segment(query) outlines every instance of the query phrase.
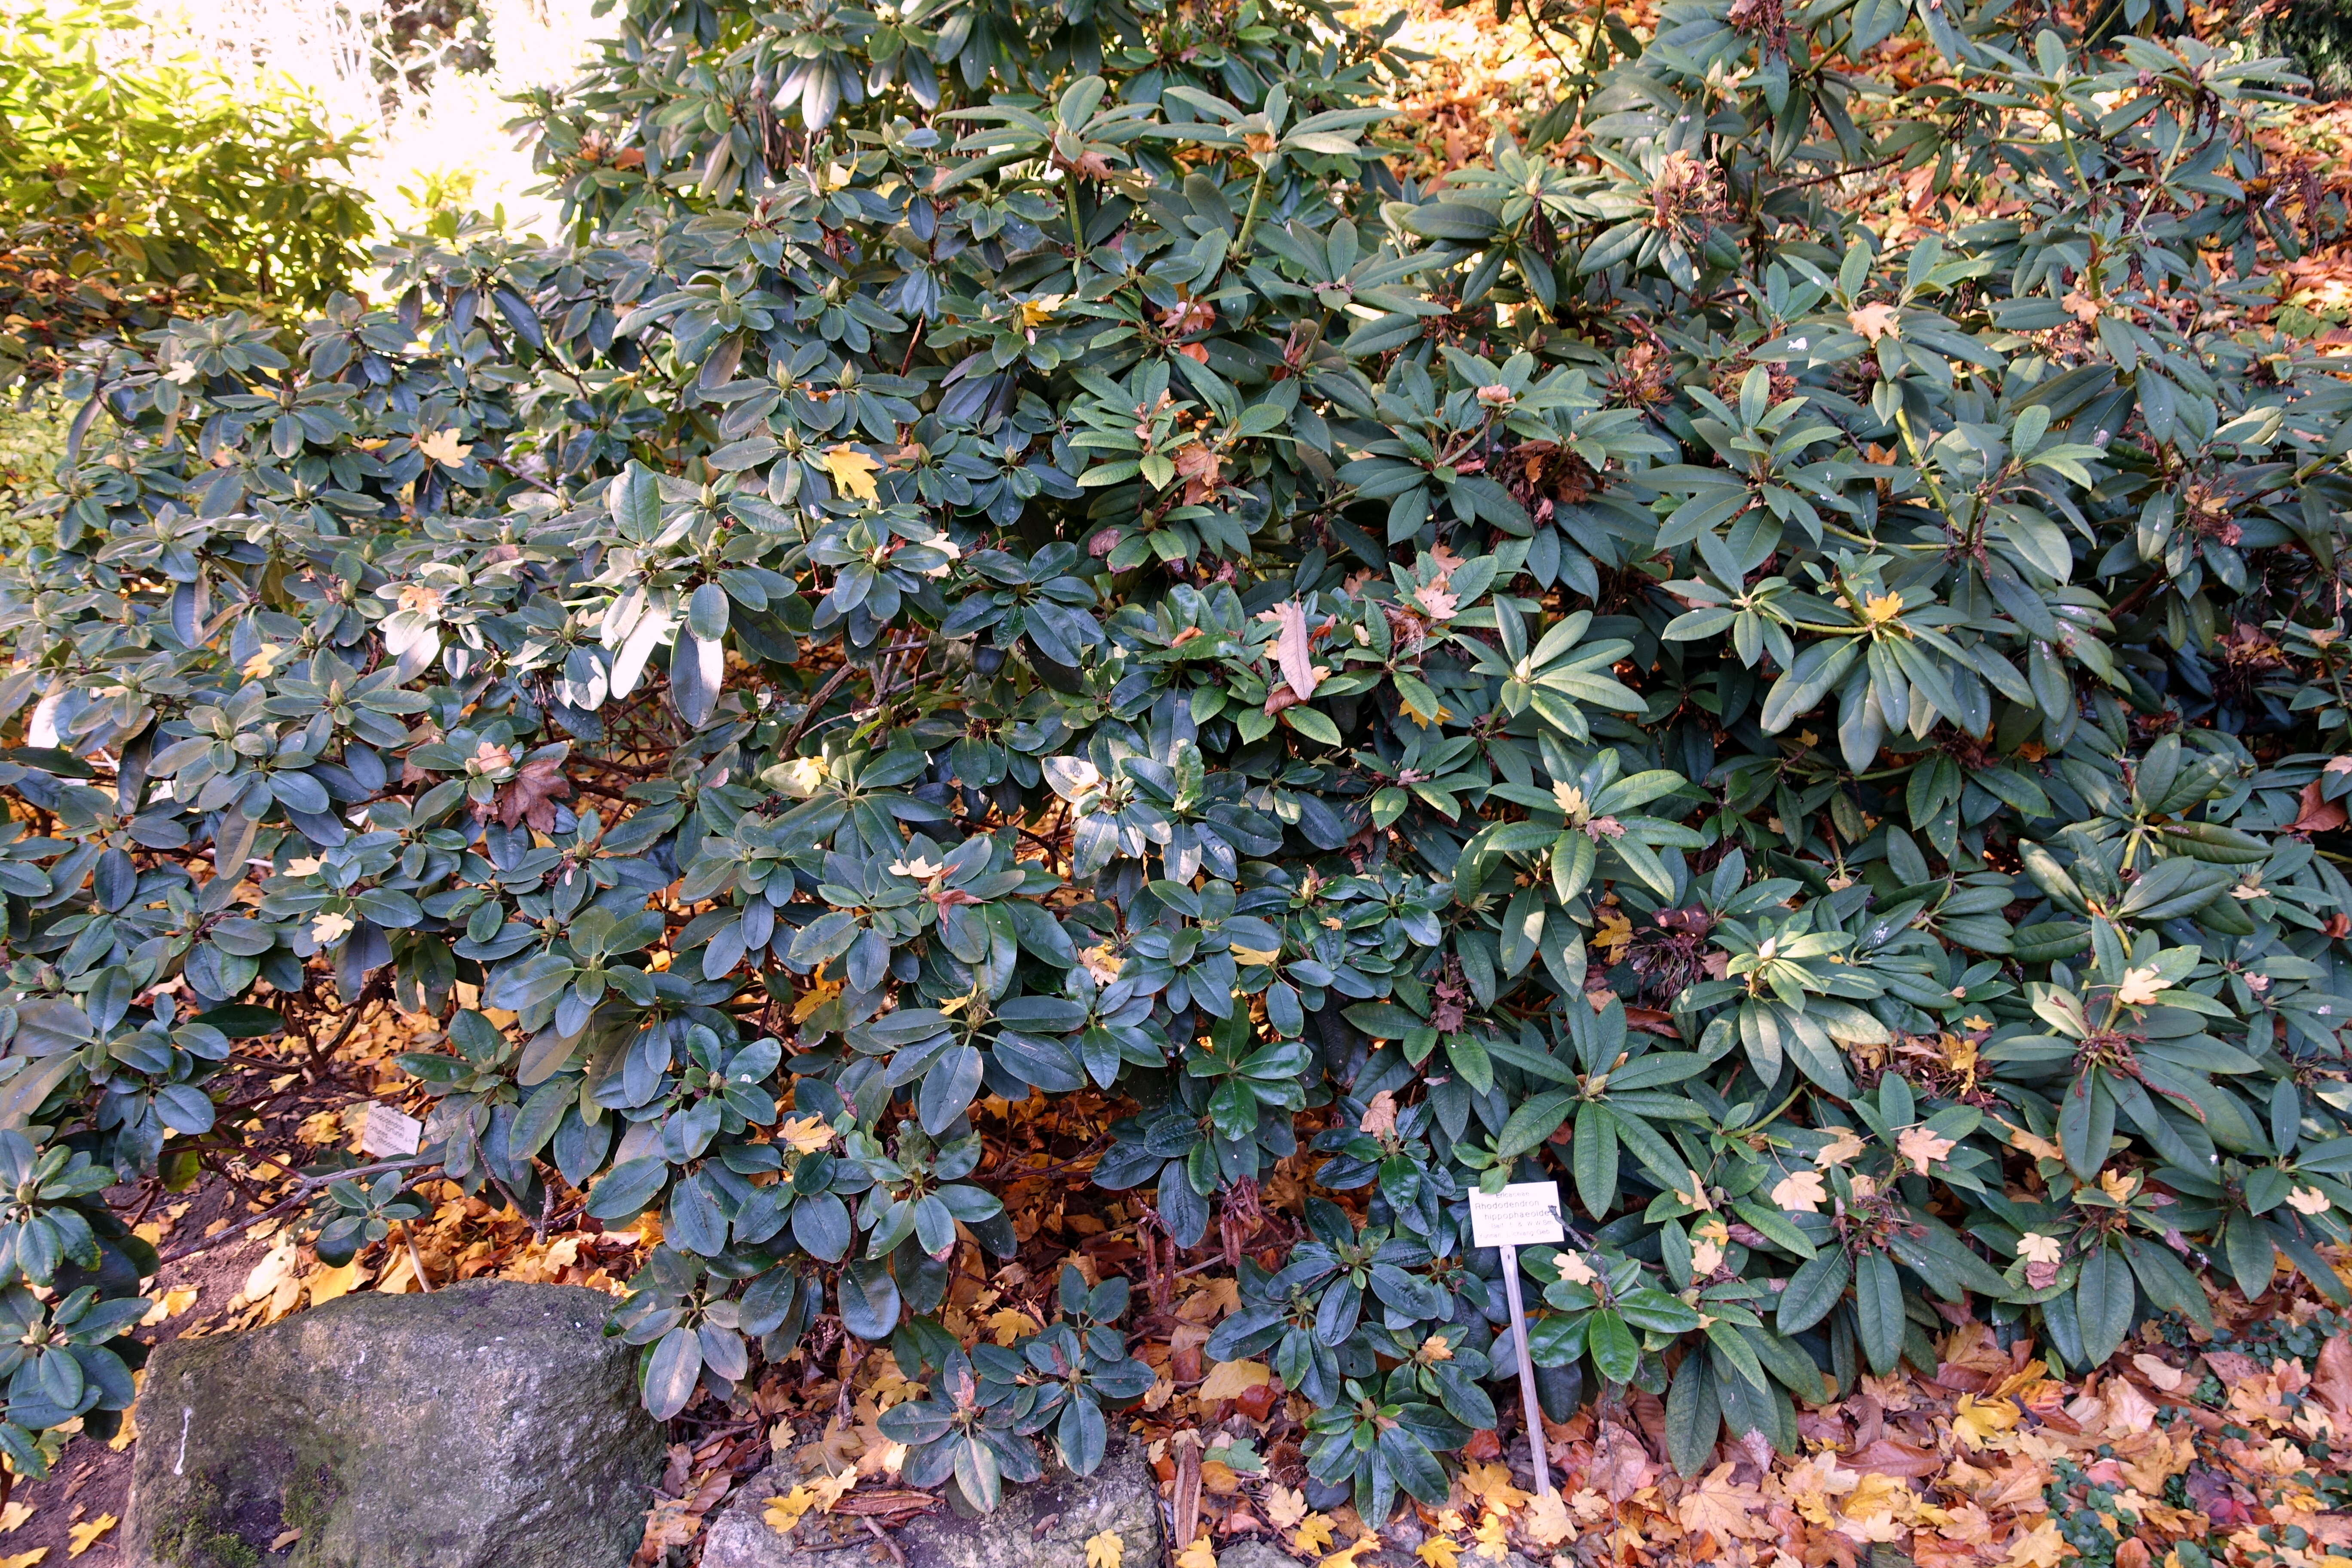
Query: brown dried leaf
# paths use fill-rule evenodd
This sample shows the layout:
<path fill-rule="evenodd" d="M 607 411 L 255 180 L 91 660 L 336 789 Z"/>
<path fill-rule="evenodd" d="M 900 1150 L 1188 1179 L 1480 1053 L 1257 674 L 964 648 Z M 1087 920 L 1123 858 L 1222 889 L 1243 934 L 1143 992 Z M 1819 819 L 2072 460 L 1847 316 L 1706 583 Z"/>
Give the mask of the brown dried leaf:
<path fill-rule="evenodd" d="M 499 790 L 492 808 L 499 822 L 509 828 L 526 823 L 535 831 L 552 832 L 555 823 L 555 801 L 572 795 L 572 785 L 562 774 L 561 763 L 553 759 L 541 759 L 523 764 L 512 780 Z"/>
<path fill-rule="evenodd" d="M 1322 674 L 1313 664 L 1310 637 L 1304 606 L 1297 600 L 1277 604 L 1272 608 L 1279 627 L 1276 644 L 1276 657 L 1286 684 L 1297 700 L 1310 700 Z"/>
<path fill-rule="evenodd" d="M 2339 801 L 2321 799 L 2322 780 L 2315 779 L 2304 785 L 2299 795 L 2300 814 L 2295 821 L 2288 826 L 2287 831 L 2294 833 L 2330 831 L 2344 826 L 2347 819 L 2347 807 Z"/>
<path fill-rule="evenodd" d="M 2343 1424 L 2352 1425 L 2352 1332 L 2339 1331 L 2329 1338 L 2317 1356 L 2310 1389 Z"/>
<path fill-rule="evenodd" d="M 1586 1484 L 1611 1501 L 1622 1501 L 1654 1482 L 1661 1468 L 1653 1459 L 1638 1435 L 1614 1421 L 1603 1422 L 1601 1436 L 1595 1445 L 1593 1463 L 1586 1477 Z"/>
<path fill-rule="evenodd" d="M 1870 1471 L 1885 1475 L 1913 1479 L 1937 1474 L 1948 1461 L 1938 1454 L 1883 1436 L 1847 1456 L 1842 1460 L 1847 1468 L 1860 1471 Z"/>
<path fill-rule="evenodd" d="M 853 1493 L 837 1502 L 832 1510 L 836 1513 L 891 1520 L 928 1511 L 939 1506 L 940 1499 L 930 1493 L 908 1489 L 880 1489 Z"/>
<path fill-rule="evenodd" d="M 1173 458 L 1176 474 L 1186 482 L 1182 500 L 1189 505 L 1202 504 L 1214 498 L 1219 486 L 1221 460 L 1216 452 L 1205 445 L 1194 444 L 1180 449 Z"/>

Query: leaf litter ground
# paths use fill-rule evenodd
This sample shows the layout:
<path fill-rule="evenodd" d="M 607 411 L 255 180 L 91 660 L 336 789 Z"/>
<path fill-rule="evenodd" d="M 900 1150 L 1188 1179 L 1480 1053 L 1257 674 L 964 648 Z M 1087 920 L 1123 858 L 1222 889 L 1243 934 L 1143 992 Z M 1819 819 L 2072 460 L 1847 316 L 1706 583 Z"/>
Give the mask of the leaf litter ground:
<path fill-rule="evenodd" d="M 2251 1304 L 2233 1291 L 2212 1297 L 2218 1335 L 2150 1323 L 2099 1372 L 2064 1379 L 1972 1317 L 1952 1312 L 1934 1371 L 1874 1378 L 1800 1415 L 1803 1453 L 1780 1456 L 1752 1436 L 1686 1478 L 1666 1464 L 1664 1407 L 1649 1394 L 1598 1402 L 1544 1431 L 1558 1496 L 1537 1498 L 1515 1412 L 1478 1440 L 1444 1507 L 1417 1509 L 1375 1534 L 1349 1508 L 1311 1509 L 1298 1449 L 1307 1412 L 1263 1363 L 1207 1362 L 1202 1346 L 1237 1301 L 1232 1270 L 1243 1252 L 1271 1265 L 1297 1237 L 1306 1181 L 1286 1168 L 1261 1190 L 1257 1210 L 1192 1254 L 1177 1254 L 1123 1199 L 1084 1184 L 1114 1105 L 1085 1097 L 982 1106 L 992 1164 L 1008 1177 L 1022 1252 L 994 1268 L 971 1247 L 959 1249 L 947 1324 L 967 1342 L 1006 1342 L 1050 1320 L 1060 1268 L 1136 1282 L 1131 1342 L 1160 1377 L 1127 1420 L 1158 1478 L 1179 1568 L 1204 1568 L 1253 1535 L 1318 1568 L 1475 1568 L 1511 1549 L 1555 1568 L 1691 1563 L 1944 1568 L 2352 1566 L 2352 1323 L 2291 1283 Z M 112 1194 L 166 1254 L 212 1243 L 164 1266 L 143 1340 L 237 1331 L 364 1289 L 404 1291 L 474 1277 L 570 1283 L 616 1293 L 655 1237 L 649 1226 L 607 1234 L 562 1190 L 535 1216 L 437 1180 L 422 1184 L 436 1209 L 407 1238 L 389 1237 L 340 1269 L 321 1264 L 277 1207 L 294 1188 L 291 1173 L 354 1145 L 369 1102 L 420 1109 L 388 1058 L 416 1045 L 420 1024 L 381 1007 L 320 1064 L 293 1043 L 247 1057 L 237 1100 L 260 1124 L 250 1154 L 213 1166 L 185 1193 L 130 1187 Z M 730 1409 L 707 1400 L 677 1419 L 637 1562 L 667 1567 L 697 1562 L 703 1525 L 737 1486 L 780 1456 L 806 1479 L 767 1507 L 769 1524 L 810 1545 L 843 1542 L 842 1563 L 891 1561 L 875 1531 L 932 1506 L 896 1474 L 903 1452 L 878 1431 L 880 1413 L 915 1393 L 889 1355 L 846 1340 L 828 1322 Z M 77 1452 L 50 1479 L 16 1488 L 0 1519 L 0 1566 L 112 1563 L 134 1430 L 114 1447 Z M 1089 1555 L 1136 1568 L 1139 1552 L 1100 1541 Z M 2352 1285 L 2352 1254 L 2331 1260 Z"/>

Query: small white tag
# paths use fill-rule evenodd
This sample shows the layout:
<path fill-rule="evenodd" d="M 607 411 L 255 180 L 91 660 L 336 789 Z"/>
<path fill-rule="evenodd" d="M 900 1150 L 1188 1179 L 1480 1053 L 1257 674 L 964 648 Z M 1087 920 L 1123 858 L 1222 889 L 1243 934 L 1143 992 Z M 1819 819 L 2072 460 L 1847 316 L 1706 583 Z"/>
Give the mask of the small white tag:
<path fill-rule="evenodd" d="M 361 1151 L 383 1158 L 398 1158 L 415 1154 L 420 1148 L 423 1122 L 382 1103 L 370 1103 L 361 1131 Z"/>
<path fill-rule="evenodd" d="M 1557 1184 L 1549 1181 L 1507 1184 L 1500 1193 L 1491 1194 L 1474 1189 L 1469 1195 L 1474 1243 L 1478 1247 L 1559 1243 L 1565 1239 Z"/>

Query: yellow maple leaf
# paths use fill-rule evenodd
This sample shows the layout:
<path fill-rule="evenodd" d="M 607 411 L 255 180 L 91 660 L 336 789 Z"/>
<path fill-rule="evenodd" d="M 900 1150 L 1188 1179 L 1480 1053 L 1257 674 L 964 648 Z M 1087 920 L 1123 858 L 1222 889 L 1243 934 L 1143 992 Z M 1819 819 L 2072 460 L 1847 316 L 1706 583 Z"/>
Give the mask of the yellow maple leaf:
<path fill-rule="evenodd" d="M 37 1547 L 17 1554 L 0 1556 L 0 1568 L 34 1568 L 45 1560 L 48 1553 L 48 1547 Z"/>
<path fill-rule="evenodd" d="M 1790 1174 L 1771 1189 L 1770 1199 L 1776 1206 L 1791 1213 L 1815 1213 L 1829 1198 L 1821 1175 L 1816 1171 L 1801 1171 Z"/>
<path fill-rule="evenodd" d="M 1593 941 L 1595 946 L 1604 949 L 1608 961 L 1613 964 L 1633 938 L 1630 919 L 1617 910 L 1605 910 L 1601 913 Z"/>
<path fill-rule="evenodd" d="M 786 1119 L 777 1129 L 776 1138 L 802 1154 L 816 1153 L 828 1147 L 834 1137 L 833 1130 L 821 1117 L 812 1114 Z"/>
<path fill-rule="evenodd" d="M 1507 1468 L 1500 1463 L 1475 1463 L 1465 1467 L 1461 1476 L 1464 1486 L 1473 1497 L 1492 1507 L 1506 1511 L 1514 1510 L 1525 1503 L 1531 1495 L 1512 1484 Z"/>
<path fill-rule="evenodd" d="M 34 1506 L 20 1500 L 12 1500 L 0 1510 L 0 1533 L 12 1532 L 28 1521 L 35 1512 Z"/>
<path fill-rule="evenodd" d="M 441 466 L 454 468 L 462 466 L 472 447 L 458 439 L 459 432 L 453 426 L 435 434 L 415 437 L 416 449 L 430 461 Z"/>
<path fill-rule="evenodd" d="M 820 971 L 812 974 L 809 985 L 795 1000 L 793 1009 L 793 1018 L 796 1024 L 803 1022 L 826 1003 L 841 993 L 845 984 L 842 980 L 824 978 Z"/>
<path fill-rule="evenodd" d="M 1414 1554 L 1431 1568 L 1455 1568 L 1461 1547 L 1455 1542 L 1444 1535 L 1433 1535 L 1423 1542 Z"/>
<path fill-rule="evenodd" d="M 1473 1531 L 1474 1542 L 1487 1556 L 1502 1562 L 1507 1551 L 1507 1522 L 1504 1514 L 1490 1507 L 1482 1515 Z"/>
<path fill-rule="evenodd" d="M 1106 1530 L 1087 1539 L 1085 1544 L 1087 1568 L 1122 1568 L 1124 1547 L 1123 1538 L 1114 1530 Z"/>
<path fill-rule="evenodd" d="M 1876 625 L 1891 620 L 1899 614 L 1904 605 L 1903 595 L 1899 591 L 1887 594 L 1866 595 L 1864 607 L 1864 619 L 1868 624 Z"/>
<path fill-rule="evenodd" d="M 1292 1545 L 1295 1551 L 1301 1552 L 1321 1552 L 1332 1545 L 1334 1522 L 1330 1517 L 1320 1512 L 1309 1512 L 1299 1521 L 1292 1538 Z"/>
<path fill-rule="evenodd" d="M 1979 1451 L 1995 1437 L 2014 1428 L 2021 1419 L 2021 1413 L 2014 1402 L 2005 1399 L 1979 1401 L 1972 1394 L 1962 1394 L 1950 1418 L 1954 1432 L 1970 1451 Z"/>
<path fill-rule="evenodd" d="M 1022 1336 L 1038 1331 L 1039 1326 L 1028 1313 L 1014 1308 L 1004 1308 L 990 1313 L 983 1321 L 996 1344 L 1001 1347 L 1009 1347 Z"/>
<path fill-rule="evenodd" d="M 1843 1517 L 1837 1527 L 1839 1532 L 1856 1542 L 1894 1542 L 1906 1534 L 1906 1525 L 1918 1514 L 1917 1501 L 1906 1480 L 1870 1470 L 1862 1472 L 1840 1508 Z"/>
<path fill-rule="evenodd" d="M 2061 1536 L 2055 1520 L 2045 1516 L 2036 1527 L 2011 1542 L 2005 1562 L 2007 1568 L 2054 1568 L 2072 1550 Z"/>
<path fill-rule="evenodd" d="M 2018 1245 L 2018 1255 L 2029 1262 L 2054 1266 L 2060 1262 L 2063 1255 L 2063 1243 L 2055 1237 L 2035 1232 L 2021 1233 Z"/>
<path fill-rule="evenodd" d="M 2331 1201 L 2322 1190 L 2315 1186 L 2291 1188 L 2286 1200 L 2289 1205 L 2305 1215 L 2315 1216 L 2327 1212 L 2331 1205 Z"/>
<path fill-rule="evenodd" d="M 1206 1534 L 1202 1534 L 1175 1558 L 1174 1568 L 1217 1568 L 1216 1555 Z"/>
<path fill-rule="evenodd" d="M 789 1533 L 800 1518 L 815 1506 L 815 1496 L 806 1485 L 795 1486 L 790 1492 L 772 1497 L 765 1506 L 763 1516 L 765 1522 L 779 1533 Z"/>
<path fill-rule="evenodd" d="M 862 501 L 872 502 L 879 498 L 873 476 L 882 466 L 870 457 L 845 444 L 829 447 L 816 462 L 846 495 Z"/>
<path fill-rule="evenodd" d="M 1299 1524 L 1307 1512 L 1302 1490 L 1284 1487 L 1278 1484 L 1269 1484 L 1261 1500 L 1261 1510 L 1269 1522 L 1278 1530 L 1291 1530 Z"/>
<path fill-rule="evenodd" d="M 1556 1545 L 1575 1532 L 1576 1526 L 1560 1494 L 1556 1492 L 1538 1496 L 1530 1503 L 1522 1523 L 1522 1529 L 1530 1538 L 1544 1546 Z"/>
<path fill-rule="evenodd" d="M 82 1554 L 118 1523 L 117 1516 L 108 1513 L 88 1521 L 70 1525 L 68 1530 L 70 1540 L 68 1557 L 77 1557 Z"/>
<path fill-rule="evenodd" d="M 1824 1129 L 1837 1135 L 1830 1142 L 1815 1152 L 1813 1160 L 1817 1168 L 1827 1169 L 1841 1165 L 1864 1152 L 1867 1145 L 1850 1129 L 1840 1127 Z"/>
<path fill-rule="evenodd" d="M 1041 296 L 1019 302 L 1020 325 L 1024 329 L 1033 329 L 1044 325 L 1051 320 L 1059 307 L 1067 301 L 1069 296 L 1063 294 Z"/>
<path fill-rule="evenodd" d="M 768 770 L 761 775 L 762 783 L 767 784 L 789 798 L 802 800 L 810 799 L 825 782 L 828 775 L 826 764 L 821 758 L 800 758 Z"/>
<path fill-rule="evenodd" d="M 2116 999 L 2126 1005 L 2145 1005 L 2154 1002 L 2167 987 L 2158 970 L 2152 965 L 2127 969 L 2117 989 Z"/>
<path fill-rule="evenodd" d="M 1400 695 L 1399 699 L 1401 710 L 1424 730 L 1453 717 L 1451 710 L 1441 703 L 1434 714 L 1424 714 L 1414 706 L 1410 699 Z"/>
<path fill-rule="evenodd" d="M 1320 1560 L 1318 1568 L 1359 1568 L 1359 1559 L 1365 1554 L 1379 1550 L 1381 1544 L 1381 1538 L 1376 1532 L 1370 1532 L 1348 1546 L 1330 1553 Z"/>
<path fill-rule="evenodd" d="M 340 1299 L 354 1290 L 367 1276 L 367 1272 L 355 1259 L 337 1268 L 322 1267 L 306 1278 L 310 1305 L 317 1306 Z"/>
<path fill-rule="evenodd" d="M 197 1300 L 199 1290 L 190 1288 L 168 1290 L 153 1300 L 148 1311 L 141 1321 L 140 1326 L 155 1326 L 184 1311 Z M 0 1531 L 16 1529 L 16 1524 L 7 1522 L 5 1514 L 0 1514 Z M 12 1515 L 20 1505 L 11 1502 L 6 1512 Z"/>
<path fill-rule="evenodd" d="M 1913 1163 L 1920 1173 L 1927 1174 L 1934 1163 L 1946 1158 L 1955 1145 L 1955 1140 L 1939 1137 L 1924 1126 L 1915 1126 L 1901 1132 L 1896 1139 L 1899 1153 Z"/>
<path fill-rule="evenodd" d="M 1771 1531 L 1765 1520 L 1761 1496 L 1756 1488 L 1742 1485 L 1732 1479 L 1734 1466 L 1728 1463 L 1717 1468 L 1685 1491 L 1676 1505 L 1678 1521 L 1686 1531 L 1710 1532 L 1720 1542 Z"/>

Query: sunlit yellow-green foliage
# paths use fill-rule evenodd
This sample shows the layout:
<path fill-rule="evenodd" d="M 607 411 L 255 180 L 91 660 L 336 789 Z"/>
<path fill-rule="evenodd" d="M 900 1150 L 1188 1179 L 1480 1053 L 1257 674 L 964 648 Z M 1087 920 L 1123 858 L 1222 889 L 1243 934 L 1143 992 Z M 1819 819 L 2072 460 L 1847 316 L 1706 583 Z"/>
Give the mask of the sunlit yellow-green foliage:
<path fill-rule="evenodd" d="M 356 138 L 329 131 L 310 101 L 289 88 L 258 94 L 239 91 L 199 61 L 128 62 L 109 56 L 138 20 L 126 0 L 68 5 L 0 0 L 0 384 L 47 374 L 53 351 L 108 328 L 160 323 L 173 310 L 239 307 L 268 312 L 312 308 L 351 279 L 372 221 L 348 174 Z"/>

